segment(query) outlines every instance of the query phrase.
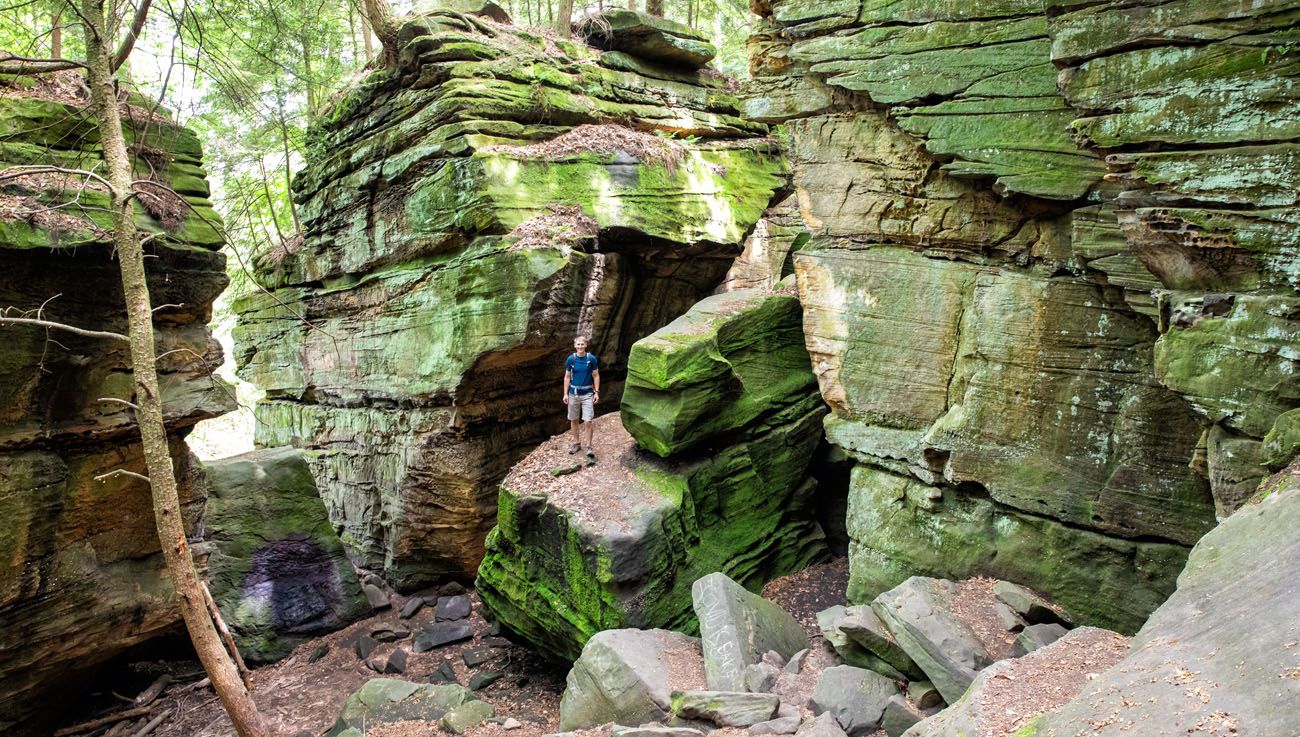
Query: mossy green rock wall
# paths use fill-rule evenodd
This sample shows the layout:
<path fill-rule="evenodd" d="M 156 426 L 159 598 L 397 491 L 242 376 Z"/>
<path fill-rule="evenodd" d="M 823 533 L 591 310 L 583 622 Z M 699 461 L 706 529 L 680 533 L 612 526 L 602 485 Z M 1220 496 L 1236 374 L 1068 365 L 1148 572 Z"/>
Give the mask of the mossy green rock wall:
<path fill-rule="evenodd" d="M 312 134 L 318 143 L 293 186 L 305 228 L 302 243 L 255 257 L 257 277 L 272 290 L 238 302 L 237 357 L 242 375 L 268 391 L 258 410 L 258 443 L 304 448 L 330 514 L 355 559 L 404 588 L 444 576 L 473 577 L 496 512 L 496 486 L 516 460 L 566 423 L 559 398 L 564 359 L 577 332 L 591 334 L 591 350 L 601 358 L 605 400 L 616 404 L 631 344 L 681 314 L 716 287 L 775 194 L 786 186 L 787 168 L 763 126 L 739 117 L 737 101 L 715 77 L 616 50 L 601 51 L 580 42 L 551 39 L 476 16 L 442 11 L 405 22 L 398 66 L 365 78 L 326 114 Z"/>
<path fill-rule="evenodd" d="M 371 612 L 352 566 L 328 518 L 308 466 L 299 450 L 273 447 L 203 464 L 203 477 L 207 495 L 204 538 L 208 555 L 208 580 L 212 594 L 246 661 L 267 663 L 287 656 L 296 645 L 314 636 L 337 630 Z"/>
<path fill-rule="evenodd" d="M 787 128 L 797 203 L 812 240 L 794 255 L 808 348 L 824 399 L 831 407 L 826 436 L 857 462 L 850 499 L 851 599 L 862 602 L 913 574 L 956 577 L 979 573 L 1017 580 L 1053 594 L 1082 621 L 1132 632 L 1170 592 L 1190 545 L 1243 502 L 1258 481 L 1292 456 L 1297 365 L 1300 211 L 1295 180 L 1296 61 L 1294 4 L 1205 3 L 1198 0 L 993 0 L 965 3 L 778 0 L 760 8 L 764 19 L 750 45 L 753 73 L 744 110 Z"/>
<path fill-rule="evenodd" d="M 490 534 L 476 585 L 484 603 L 509 634 L 557 660 L 574 660 L 590 637 L 601 630 L 634 627 L 698 631 L 690 589 L 699 577 L 719 570 L 751 589 L 827 554 L 826 544 L 812 508 L 815 485 L 807 466 L 821 440 L 821 421 L 827 411 L 818 396 L 805 349 L 797 341 L 800 313 L 794 296 L 742 290 L 707 299 L 633 347 L 620 427 L 617 414 L 597 421 L 595 433 L 616 439 L 623 451 L 613 458 L 603 451 L 597 469 L 585 469 L 539 486 L 524 473 L 514 472 L 502 484 L 497 527 Z M 567 441 L 567 435 L 549 443 L 557 447 Z M 534 455 L 550 459 L 546 446 Z M 543 462 L 530 457 L 523 468 Z"/>
<path fill-rule="evenodd" d="M 179 614 L 162 562 L 148 485 L 131 477 L 93 478 L 117 470 L 145 472 L 135 421 L 128 407 L 102 398 L 133 399 L 127 343 L 23 326 L 0 326 L 0 616 L 0 733 L 49 734 L 41 715 L 60 702 L 44 697 L 51 689 L 74 686 L 87 669 L 179 623 Z M 191 481 L 189 456 L 182 439 L 196 421 L 233 409 L 230 393 L 210 373 L 221 361 L 221 350 L 206 328 L 212 301 L 226 285 L 219 221 L 209 204 L 198 142 L 193 133 L 129 107 L 125 122 L 139 177 L 155 171 L 184 197 L 192 209 L 184 221 L 170 230 L 137 205 L 137 223 L 153 237 L 146 248 L 150 293 L 156 306 L 155 323 L 162 397 L 186 516 L 192 524 L 202 509 L 202 498 Z M 43 176 L 9 179 L 0 185 L 6 213 L 0 216 L 0 307 L 10 316 L 27 315 L 98 331 L 125 332 L 126 318 L 118 268 L 109 239 L 106 191 L 78 179 Z M 52 164 L 81 170 L 100 166 L 97 128 L 84 107 L 39 98 L 0 95 L 0 170 L 19 165 Z M 37 212 L 78 199 L 85 206 Z"/>

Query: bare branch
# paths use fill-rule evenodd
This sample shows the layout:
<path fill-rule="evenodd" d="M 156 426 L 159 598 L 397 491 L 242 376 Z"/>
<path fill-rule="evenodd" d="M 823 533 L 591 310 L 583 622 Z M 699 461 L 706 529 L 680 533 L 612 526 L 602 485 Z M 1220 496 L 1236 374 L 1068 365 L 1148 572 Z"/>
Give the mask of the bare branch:
<path fill-rule="evenodd" d="M 116 469 L 112 471 L 93 477 L 94 480 L 103 482 L 117 476 L 125 476 L 134 478 L 151 484 L 152 483 L 148 476 L 123 469 Z"/>
<path fill-rule="evenodd" d="M 111 185 L 108 180 L 92 171 L 80 169 L 67 168 L 48 165 L 17 165 L 0 170 L 0 181 L 15 179 L 42 174 L 59 174 L 81 176 L 95 180 L 111 190 Z"/>
<path fill-rule="evenodd" d="M 129 342 L 127 336 L 117 333 L 89 330 L 46 320 L 24 318 L 0 317 L 0 325 L 12 324 L 17 325 L 26 325 L 69 332 L 86 337 L 116 340 Z"/>
<path fill-rule="evenodd" d="M 134 410 L 139 410 L 138 405 L 129 401 L 123 399 L 111 397 L 105 397 L 97 399 L 100 402 L 117 403 L 122 404 Z"/>
<path fill-rule="evenodd" d="M 163 304 L 153 307 L 152 311 L 155 312 L 165 309 L 173 308 L 180 309 L 184 307 L 184 303 L 171 303 L 167 304 Z"/>
<path fill-rule="evenodd" d="M 76 68 L 87 68 L 85 64 L 73 60 L 63 59 L 48 59 L 24 57 L 4 52 L 0 57 L 0 74 L 26 75 L 51 73 Z"/>
<path fill-rule="evenodd" d="M 142 0 L 137 7 L 131 23 L 113 59 L 110 70 L 115 72 L 126 61 L 134 47 L 136 41 L 143 29 L 147 15 L 151 6 L 151 0 Z"/>

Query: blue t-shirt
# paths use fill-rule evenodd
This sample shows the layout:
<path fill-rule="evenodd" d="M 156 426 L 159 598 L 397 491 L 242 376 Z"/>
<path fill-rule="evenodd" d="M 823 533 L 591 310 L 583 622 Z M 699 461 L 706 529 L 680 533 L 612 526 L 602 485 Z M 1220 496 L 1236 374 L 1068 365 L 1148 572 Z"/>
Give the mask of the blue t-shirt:
<path fill-rule="evenodd" d="M 567 373 L 571 373 L 570 386 L 570 393 L 582 395 L 594 392 L 593 381 L 593 373 L 599 370 L 597 357 L 589 352 L 580 358 L 576 353 L 568 355 L 565 365 Z"/>

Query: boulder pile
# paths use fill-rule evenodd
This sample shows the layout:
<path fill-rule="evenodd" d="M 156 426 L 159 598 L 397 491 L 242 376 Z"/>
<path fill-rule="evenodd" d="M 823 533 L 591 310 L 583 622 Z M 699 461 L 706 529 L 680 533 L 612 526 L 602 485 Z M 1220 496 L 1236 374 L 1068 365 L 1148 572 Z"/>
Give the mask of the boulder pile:
<path fill-rule="evenodd" d="M 1036 694 L 1038 708 L 1061 705 L 1079 693 L 1089 673 L 1096 675 L 1122 658 L 1128 641 L 1120 635 L 1091 627 L 1065 632 L 1060 608 L 1021 586 L 982 578 L 959 582 L 916 577 L 881 595 L 868 607 L 833 607 L 818 616 L 822 636 L 813 639 L 789 613 L 716 572 L 695 582 L 692 602 L 702 630 L 700 639 L 664 630 L 609 630 L 592 637 L 570 671 L 561 707 L 560 729 L 572 731 L 608 726 L 613 734 L 695 737 L 715 729 L 741 728 L 754 737 L 783 734 L 825 737 L 864 737 L 882 732 L 889 737 L 954 737 L 962 732 L 938 731 L 943 724 L 968 725 L 992 718 L 1020 725 L 1038 712 L 1008 719 L 1006 708 L 1018 709 L 1025 693 L 986 692 L 1021 673 L 1051 684 L 1050 694 Z M 1062 637 L 1034 649 L 1035 655 L 1015 660 L 1017 635 L 1045 624 L 1061 628 Z M 943 711 L 945 701 L 956 706 Z"/>

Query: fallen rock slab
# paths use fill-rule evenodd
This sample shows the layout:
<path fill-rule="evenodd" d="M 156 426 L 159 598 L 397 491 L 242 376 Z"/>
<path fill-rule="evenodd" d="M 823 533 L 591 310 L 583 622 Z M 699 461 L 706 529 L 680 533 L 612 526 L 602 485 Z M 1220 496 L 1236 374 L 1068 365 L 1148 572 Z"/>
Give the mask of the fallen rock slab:
<path fill-rule="evenodd" d="M 744 675 L 747 666 L 761 662 L 767 651 L 774 651 L 784 659 L 788 659 L 809 646 L 805 630 L 790 614 L 776 605 L 749 591 L 719 572 L 699 578 L 692 587 L 694 609 L 700 623 L 706 678 L 710 688 L 719 691 L 743 691 L 745 687 Z"/>
<path fill-rule="evenodd" d="M 1129 639 L 1107 630 L 1085 627 L 1071 632 L 1059 640 L 1021 658 L 1002 660 L 980 672 L 964 696 L 947 709 L 921 722 L 904 733 L 906 737 L 987 737 L 1006 735 L 1025 736 L 1019 730 L 1040 714 L 1064 704 L 1079 694 L 1089 680 L 1120 661 L 1127 650 Z M 1136 731 L 1133 736 L 1149 737 L 1154 732 Z M 1059 737 L 1074 737 L 1075 731 L 1059 732 Z"/>
<path fill-rule="evenodd" d="M 770 720 L 775 716 L 781 701 L 776 695 L 759 693 L 711 691 L 677 691 L 672 694 L 671 701 L 674 714 L 681 718 L 706 720 L 720 727 L 746 727 Z"/>
<path fill-rule="evenodd" d="M 793 734 L 797 732 L 802 722 L 801 716 L 794 715 L 792 716 L 779 716 L 774 719 L 752 725 L 748 730 L 748 734 L 758 737 L 765 735 L 776 735 Z"/>
<path fill-rule="evenodd" d="M 1017 637 L 1012 649 L 1012 654 L 1017 657 L 1030 653 L 1060 639 L 1069 631 L 1059 624 L 1052 623 L 1027 626 Z"/>
<path fill-rule="evenodd" d="M 456 684 L 420 684 L 396 679 L 378 678 L 369 681 L 347 699 L 335 724 L 325 737 L 341 737 L 347 730 L 354 729 L 361 733 L 383 724 L 401 721 L 438 721 L 453 709 L 475 701 L 468 690 Z"/>
<path fill-rule="evenodd" d="M 1043 597 L 1027 588 L 1008 581 L 998 581 L 993 586 L 993 592 L 997 599 L 1008 606 L 1016 614 L 1030 624 L 1044 624 L 1055 623 L 1068 626 L 1072 623 L 1069 618 L 1061 612 Z"/>
<path fill-rule="evenodd" d="M 1300 597 L 1300 534 L 1300 467 L 1293 466 L 1267 482 L 1259 498 L 1243 506 L 1202 539 L 1193 550 L 1173 596 L 1156 611 L 1134 638 L 1130 652 L 1123 660 L 1088 684 L 1078 697 L 1034 723 L 1035 735 L 1073 736 L 1085 729 L 1090 737 L 1163 737 L 1192 734 L 1236 734 L 1254 737 L 1291 737 L 1300 723 L 1300 619 L 1293 615 Z M 1065 641 L 1068 637 L 1020 660 L 1033 658 Z"/>
<path fill-rule="evenodd" d="M 870 733 L 880 728 L 883 715 L 890 699 L 900 693 L 898 685 L 893 680 L 873 671 L 846 665 L 828 668 L 821 673 L 810 701 L 813 712 L 818 715 L 831 714 L 849 737 L 859 737 Z"/>
<path fill-rule="evenodd" d="M 958 593 L 958 585 L 948 580 L 913 576 L 892 589 L 881 594 L 872 602 L 871 607 L 895 638 L 900 646 L 917 664 L 949 704 L 956 702 L 966 690 L 978 671 L 993 663 L 993 659 L 975 632 L 952 611 L 950 604 Z"/>
<path fill-rule="evenodd" d="M 566 689 L 560 703 L 560 729 L 565 731 L 586 729 L 608 723 L 639 724 L 663 721 L 672 717 L 671 691 L 675 688 L 691 686 L 703 687 L 705 682 L 700 642 L 697 638 L 666 630 L 644 630 L 624 629 L 602 631 L 590 639 L 567 676 Z"/>
<path fill-rule="evenodd" d="M 415 637 L 413 647 L 415 652 L 422 653 L 444 645 L 462 641 L 471 638 L 473 634 L 470 624 L 462 619 L 457 621 L 437 622 L 422 629 Z"/>
<path fill-rule="evenodd" d="M 671 727 L 647 724 L 639 727 L 630 727 L 619 725 L 613 725 L 611 734 L 615 737 L 704 737 L 704 731 L 687 727 Z"/>
<path fill-rule="evenodd" d="M 835 717 L 829 713 L 825 713 L 812 720 L 804 722 L 796 733 L 796 737 L 846 737 L 845 732 Z"/>

